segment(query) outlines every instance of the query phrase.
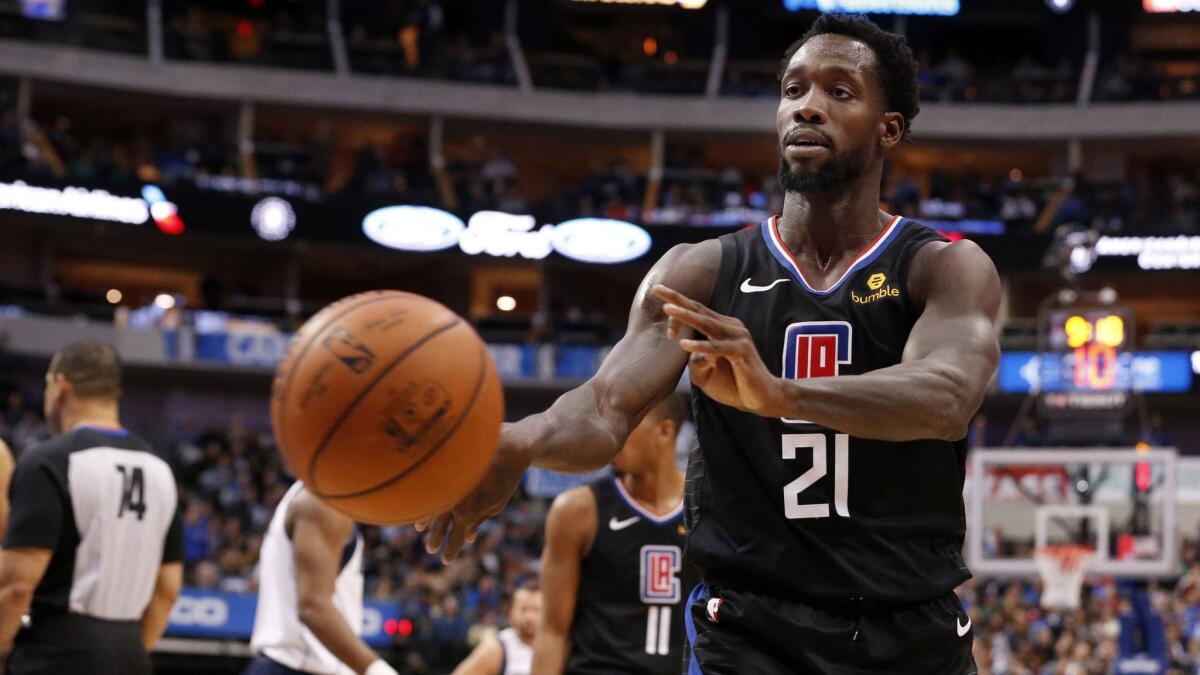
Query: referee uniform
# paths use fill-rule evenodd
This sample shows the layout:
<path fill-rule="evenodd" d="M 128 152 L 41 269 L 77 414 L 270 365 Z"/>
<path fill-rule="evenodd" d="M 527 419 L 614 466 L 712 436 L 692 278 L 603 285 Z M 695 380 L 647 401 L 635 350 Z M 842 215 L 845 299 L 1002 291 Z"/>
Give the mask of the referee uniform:
<path fill-rule="evenodd" d="M 143 645 L 139 622 L 150 601 L 160 566 L 183 559 L 182 529 L 177 513 L 177 489 L 171 469 L 143 440 L 123 429 L 80 426 L 24 453 L 16 466 L 10 489 L 11 511 L 4 548 L 39 548 L 53 551 L 48 566 L 33 595 L 29 622 L 18 634 L 7 664 L 8 674 L 53 673 L 110 675 L 139 675 L 151 673 L 151 661 Z"/>

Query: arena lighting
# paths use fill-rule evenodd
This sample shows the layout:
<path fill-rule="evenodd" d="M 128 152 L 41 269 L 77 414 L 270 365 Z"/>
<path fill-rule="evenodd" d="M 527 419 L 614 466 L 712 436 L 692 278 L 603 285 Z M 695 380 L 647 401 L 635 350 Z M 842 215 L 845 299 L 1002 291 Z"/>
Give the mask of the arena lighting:
<path fill-rule="evenodd" d="M 1101 236 L 1095 245 L 1095 254 L 1100 257 L 1137 256 L 1138 267 L 1145 270 L 1166 269 L 1200 269 L 1200 236 L 1181 236 L 1171 237 Z"/>
<path fill-rule="evenodd" d="M 1054 13 L 1063 14 L 1071 10 L 1075 3 L 1075 0 L 1046 0 L 1047 5 Z"/>
<path fill-rule="evenodd" d="M 253 208 L 250 215 L 251 225 L 261 239 L 272 241 L 279 241 L 287 238 L 295 226 L 296 216 L 294 209 L 286 200 L 278 197 L 266 197 L 257 203 Z"/>
<path fill-rule="evenodd" d="M 429 207 L 404 205 L 380 208 L 368 213 L 364 218 L 362 227 L 365 235 L 373 241 L 385 247 L 406 251 L 425 252 L 442 250 L 455 245 L 466 226 L 457 216 L 441 210 Z"/>
<path fill-rule="evenodd" d="M 156 296 L 154 302 L 155 306 L 162 310 L 169 310 L 175 307 L 176 301 L 173 295 L 166 293 L 161 293 Z"/>
<path fill-rule="evenodd" d="M 960 0 L 783 0 L 784 7 L 791 11 L 809 10 L 825 12 L 892 14 L 941 15 L 948 16 L 957 15 L 960 10 Z"/>
<path fill-rule="evenodd" d="M 145 223 L 150 216 L 150 211 L 146 201 L 140 198 L 115 196 L 104 190 L 91 190 L 80 187 L 55 188 L 31 186 L 22 181 L 10 183 L 0 182 L 0 209 L 39 214 L 57 215 L 138 225 Z"/>
<path fill-rule="evenodd" d="M 583 262 L 610 264 L 633 260 L 645 254 L 651 248 L 651 237 L 645 230 L 631 223 L 613 219 L 589 218 L 578 218 L 561 223 L 554 229 L 554 249 L 563 256 Z"/>
<path fill-rule="evenodd" d="M 518 306 L 514 297 L 506 295 L 504 295 L 497 298 L 496 303 L 497 309 L 503 312 L 509 312 L 514 310 Z"/>
<path fill-rule="evenodd" d="M 159 230 L 166 234 L 173 235 L 181 235 L 185 228 L 184 224 L 179 216 L 176 205 L 168 200 L 162 190 L 157 185 L 145 185 L 142 189 L 142 197 L 149 206 L 149 212 Z"/>
<path fill-rule="evenodd" d="M 1192 369 L 1194 374 L 1200 375 L 1200 350 L 1194 351 L 1191 355 L 1191 361 Z"/>
<path fill-rule="evenodd" d="M 699 9 L 703 7 L 707 4 L 708 0 L 574 0 L 572 1 L 595 4 L 628 4 L 678 6 L 684 9 Z"/>
<path fill-rule="evenodd" d="M 1200 12 L 1200 0 L 1143 0 L 1143 7 L 1145 12 L 1160 13 L 1187 12 Z"/>
<path fill-rule="evenodd" d="M 363 230 L 367 237 L 381 245 L 398 250 L 420 252 L 443 250 L 457 244 L 465 254 L 543 259 L 553 251 L 572 259 L 587 263 L 610 264 L 633 260 L 646 253 L 651 245 L 651 236 L 641 227 L 624 221 L 596 218 L 578 218 L 555 225 L 546 224 L 536 228 L 536 219 L 529 215 L 516 215 L 495 211 L 480 211 L 470 217 L 466 226 L 456 215 L 430 207 L 394 206 L 374 210 L 363 219 Z"/>
<path fill-rule="evenodd" d="M 117 304 L 121 302 L 123 295 L 120 290 L 113 288 L 115 289 L 109 289 L 106 294 L 106 300 L 111 304 Z"/>
<path fill-rule="evenodd" d="M 499 257 L 510 257 L 517 255 L 529 259 L 542 259 L 548 256 L 553 249 L 553 225 L 547 225 L 535 230 L 536 219 L 529 215 L 514 215 L 496 211 L 480 211 L 469 218 L 467 228 L 460 236 L 459 248 L 465 253 L 472 255 L 483 253 Z"/>

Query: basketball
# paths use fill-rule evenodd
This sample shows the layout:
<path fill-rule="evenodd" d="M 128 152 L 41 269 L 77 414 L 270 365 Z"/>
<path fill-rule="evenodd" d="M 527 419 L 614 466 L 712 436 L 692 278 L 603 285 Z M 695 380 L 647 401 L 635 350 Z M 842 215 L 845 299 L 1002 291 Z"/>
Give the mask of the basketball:
<path fill-rule="evenodd" d="M 405 524 L 438 514 L 455 505 L 482 480 L 496 450 L 504 410 L 501 383 L 485 344 L 467 322 L 436 301 L 400 291 L 374 291 L 347 297 L 324 308 L 304 324 L 294 338 L 274 377 L 270 411 L 279 451 L 293 474 L 314 494 L 357 521 L 375 524 Z"/>

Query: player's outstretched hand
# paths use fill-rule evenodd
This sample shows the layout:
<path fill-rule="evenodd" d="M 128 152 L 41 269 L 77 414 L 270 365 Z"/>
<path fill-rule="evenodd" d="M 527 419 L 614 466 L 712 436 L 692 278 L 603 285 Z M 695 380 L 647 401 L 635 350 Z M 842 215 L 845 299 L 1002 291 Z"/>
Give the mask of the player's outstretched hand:
<path fill-rule="evenodd" d="M 653 287 L 654 295 L 664 302 L 663 311 L 669 316 L 667 338 L 678 340 L 681 348 L 690 353 L 688 367 L 691 381 L 715 401 L 755 414 L 773 416 L 771 409 L 779 400 L 780 382 L 765 366 L 748 330 L 739 319 L 720 314 L 676 291 L 660 284 Z M 701 339 L 680 338 L 682 326 L 693 329 Z"/>
<path fill-rule="evenodd" d="M 418 532 L 427 532 L 426 549 L 431 555 L 440 552 L 444 563 L 456 559 L 465 542 L 473 542 L 479 526 L 487 519 L 499 514 L 519 487 L 523 475 L 529 464 L 528 458 L 518 451 L 514 445 L 505 441 L 506 435 L 502 430 L 499 449 L 490 469 L 478 486 L 451 510 L 428 520 L 417 522 L 415 526 Z"/>

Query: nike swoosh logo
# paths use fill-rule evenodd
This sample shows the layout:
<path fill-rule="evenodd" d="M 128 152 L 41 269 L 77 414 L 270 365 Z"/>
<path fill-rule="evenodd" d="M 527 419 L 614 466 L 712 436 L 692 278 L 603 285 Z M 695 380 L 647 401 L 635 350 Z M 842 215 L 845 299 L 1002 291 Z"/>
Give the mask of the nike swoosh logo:
<path fill-rule="evenodd" d="M 970 629 L 972 624 L 970 617 L 968 615 L 966 625 L 961 624 L 961 620 L 956 620 L 956 625 L 957 635 L 961 637 L 965 636 Z"/>
<path fill-rule="evenodd" d="M 634 516 L 624 520 L 619 520 L 615 517 L 611 518 L 609 522 L 610 530 L 617 531 L 627 528 L 640 520 L 640 516 Z"/>
<path fill-rule="evenodd" d="M 777 279 L 765 286 L 756 286 L 751 283 L 751 278 L 748 278 L 741 284 L 740 289 L 742 293 L 755 293 L 767 291 L 780 283 L 790 281 L 786 278 Z"/>

